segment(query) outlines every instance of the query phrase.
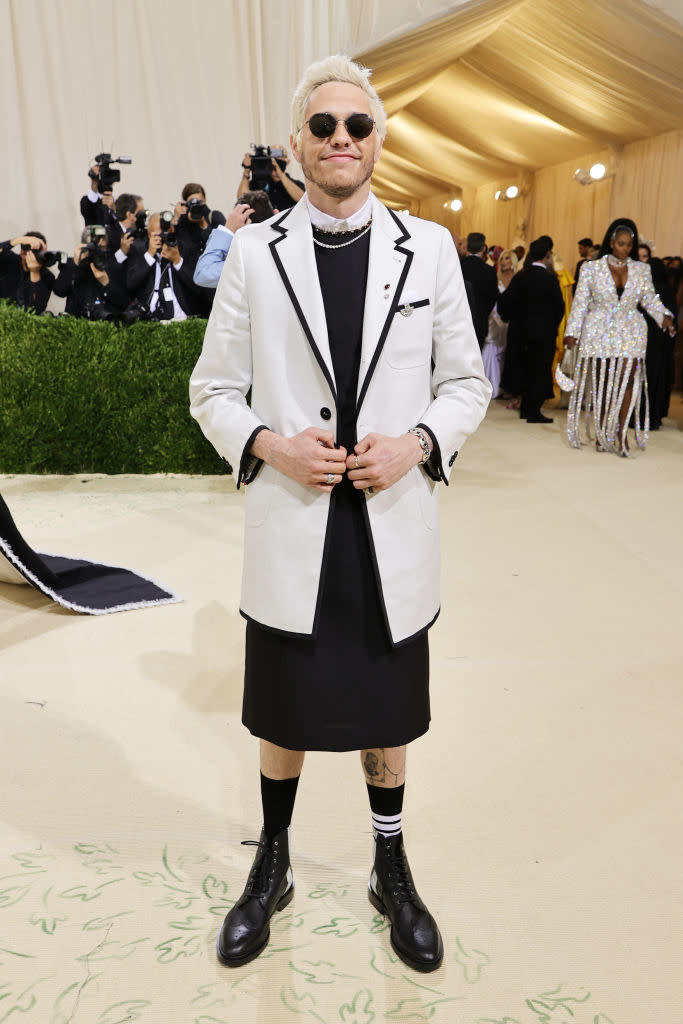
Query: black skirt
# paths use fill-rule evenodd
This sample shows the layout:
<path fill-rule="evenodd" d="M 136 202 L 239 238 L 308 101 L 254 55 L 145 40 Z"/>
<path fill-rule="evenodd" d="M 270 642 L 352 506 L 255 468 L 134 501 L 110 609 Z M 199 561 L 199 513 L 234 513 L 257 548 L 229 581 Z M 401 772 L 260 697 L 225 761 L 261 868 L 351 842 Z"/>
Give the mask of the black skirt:
<path fill-rule="evenodd" d="M 392 647 L 382 611 L 365 522 L 364 497 L 346 478 L 334 490 L 327 563 L 324 573 L 316 634 L 312 637 L 294 637 L 269 630 L 251 621 L 247 622 L 243 724 L 255 735 L 288 749 L 341 751 L 402 745 L 425 733 L 429 726 L 429 655 L 427 630 L 397 647 Z"/>

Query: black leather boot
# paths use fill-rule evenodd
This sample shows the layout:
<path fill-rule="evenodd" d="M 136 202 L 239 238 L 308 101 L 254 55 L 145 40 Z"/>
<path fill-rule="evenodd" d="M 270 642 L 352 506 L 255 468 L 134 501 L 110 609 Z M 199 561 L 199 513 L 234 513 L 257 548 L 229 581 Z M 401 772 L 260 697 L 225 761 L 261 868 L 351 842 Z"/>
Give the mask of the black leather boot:
<path fill-rule="evenodd" d="M 369 882 L 368 893 L 370 902 L 379 912 L 388 916 L 391 923 L 390 939 L 392 947 L 401 960 L 416 970 L 426 972 L 435 970 L 441 965 L 443 958 L 443 944 L 439 930 L 434 919 L 416 892 L 403 844 L 402 833 L 389 838 L 375 832 L 375 859 Z"/>
<path fill-rule="evenodd" d="M 274 913 L 284 909 L 291 901 L 294 895 L 294 884 L 289 855 L 288 830 L 282 830 L 269 843 L 263 830 L 259 841 L 246 841 L 241 845 L 256 845 L 258 849 L 243 893 L 225 918 L 217 942 L 217 956 L 222 963 L 229 966 L 241 966 L 256 958 L 267 946 L 270 935 L 270 920 Z"/>

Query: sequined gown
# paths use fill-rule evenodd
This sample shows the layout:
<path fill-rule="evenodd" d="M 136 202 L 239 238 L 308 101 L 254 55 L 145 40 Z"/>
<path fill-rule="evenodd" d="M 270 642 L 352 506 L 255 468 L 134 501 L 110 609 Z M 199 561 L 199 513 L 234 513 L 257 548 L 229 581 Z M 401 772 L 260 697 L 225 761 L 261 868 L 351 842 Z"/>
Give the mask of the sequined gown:
<path fill-rule="evenodd" d="M 628 259 L 627 279 L 623 293 L 619 294 L 606 257 L 598 260 L 586 262 L 582 267 L 566 330 L 567 335 L 577 338 L 579 345 L 567 421 L 568 440 L 571 447 L 581 447 L 581 412 L 585 412 L 585 432 L 591 437 L 591 416 L 595 423 L 595 440 L 602 449 L 618 453 L 624 451 L 629 419 L 634 416 L 636 442 L 641 449 L 645 448 L 649 430 L 645 357 L 647 342 L 647 325 L 638 308 L 639 303 L 660 325 L 668 312 L 654 291 L 649 265 Z M 631 378 L 633 384 L 628 412 L 620 435 L 619 415 Z M 645 403 L 639 401 L 644 393 Z"/>

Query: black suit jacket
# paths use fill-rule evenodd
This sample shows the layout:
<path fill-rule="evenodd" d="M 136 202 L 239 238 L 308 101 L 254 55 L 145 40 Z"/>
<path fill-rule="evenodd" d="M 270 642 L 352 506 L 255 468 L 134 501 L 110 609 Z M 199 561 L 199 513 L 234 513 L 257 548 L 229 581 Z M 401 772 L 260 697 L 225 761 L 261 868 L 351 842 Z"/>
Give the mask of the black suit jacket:
<path fill-rule="evenodd" d="M 149 265 L 143 253 L 132 251 L 126 263 L 126 278 L 127 290 L 137 299 L 149 307 L 153 294 L 157 267 Z M 179 271 L 171 264 L 168 272 L 170 276 L 174 293 L 180 306 L 188 316 L 200 315 L 197 310 L 198 301 L 203 300 L 202 289 L 195 285 L 193 279 L 195 261 L 184 257 Z M 163 261 L 162 268 L 167 265 L 167 261 Z"/>
<path fill-rule="evenodd" d="M 484 344 L 488 331 L 488 322 L 489 316 L 498 299 L 498 287 L 496 271 L 477 256 L 470 254 L 463 259 L 461 264 L 464 280 L 470 283 L 474 294 L 473 320 L 475 331 L 480 347 Z"/>
<path fill-rule="evenodd" d="M 554 343 L 559 325 L 565 313 L 565 304 L 556 273 L 534 265 L 514 275 L 506 290 L 498 298 L 498 313 L 501 319 L 514 325 L 523 345 L 531 346 Z"/>

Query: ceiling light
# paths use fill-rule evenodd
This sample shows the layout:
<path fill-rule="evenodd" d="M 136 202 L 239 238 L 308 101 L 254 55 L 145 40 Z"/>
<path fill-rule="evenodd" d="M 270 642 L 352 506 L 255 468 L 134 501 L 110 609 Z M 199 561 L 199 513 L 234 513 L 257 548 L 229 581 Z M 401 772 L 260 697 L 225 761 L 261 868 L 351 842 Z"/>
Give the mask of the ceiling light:
<path fill-rule="evenodd" d="M 450 205 L 450 209 L 454 212 L 459 212 L 462 208 L 462 199 L 456 198 L 451 201 Z"/>
<path fill-rule="evenodd" d="M 606 174 L 606 166 L 602 163 L 598 162 L 591 167 L 589 172 L 591 179 L 596 181 L 604 178 Z"/>
<path fill-rule="evenodd" d="M 512 199 L 516 198 L 519 194 L 519 188 L 515 185 L 510 185 L 506 190 L 505 194 L 508 199 Z"/>
<path fill-rule="evenodd" d="M 499 201 L 502 195 L 502 190 L 498 189 L 495 194 L 495 199 Z"/>

